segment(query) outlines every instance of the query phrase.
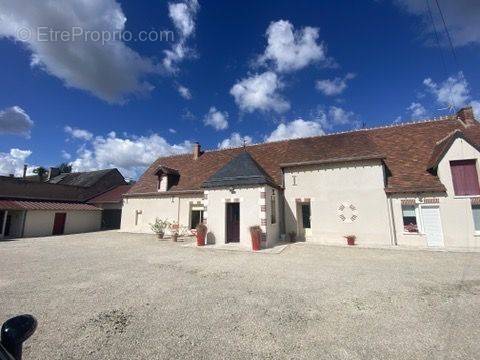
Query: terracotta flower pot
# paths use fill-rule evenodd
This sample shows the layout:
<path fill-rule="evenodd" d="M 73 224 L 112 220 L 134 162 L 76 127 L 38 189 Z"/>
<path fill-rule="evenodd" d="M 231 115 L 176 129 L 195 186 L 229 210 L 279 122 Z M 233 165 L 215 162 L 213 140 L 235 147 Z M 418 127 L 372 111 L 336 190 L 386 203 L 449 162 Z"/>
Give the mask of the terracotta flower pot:
<path fill-rule="evenodd" d="M 205 244 L 205 234 L 201 234 L 197 233 L 196 238 L 197 242 L 197 246 L 204 246 Z"/>
<path fill-rule="evenodd" d="M 158 239 L 163 239 L 164 237 L 164 233 L 158 233 L 157 235 Z"/>
<path fill-rule="evenodd" d="M 173 242 L 177 242 L 178 240 L 178 234 L 173 234 L 172 237 Z"/>
<path fill-rule="evenodd" d="M 261 242 L 262 232 L 260 228 L 255 227 L 251 229 L 250 230 L 251 237 L 252 243 L 252 249 L 253 251 L 257 251 L 261 250 Z"/>
<path fill-rule="evenodd" d="M 356 245 L 355 244 L 356 237 L 354 236 L 345 236 L 345 237 L 347 240 L 347 245 L 352 246 Z"/>

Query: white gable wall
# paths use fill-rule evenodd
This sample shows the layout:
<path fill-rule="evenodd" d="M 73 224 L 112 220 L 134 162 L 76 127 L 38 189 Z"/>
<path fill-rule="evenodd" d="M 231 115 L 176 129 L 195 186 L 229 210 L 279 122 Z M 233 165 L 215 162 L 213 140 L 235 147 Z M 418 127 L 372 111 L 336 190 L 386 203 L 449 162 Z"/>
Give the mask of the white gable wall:
<path fill-rule="evenodd" d="M 298 201 L 310 201 L 311 211 L 311 236 L 307 237 L 306 241 L 330 244 L 343 244 L 347 243 L 343 236 L 355 235 L 359 244 L 391 245 L 390 221 L 385 190 L 383 164 L 379 161 L 365 161 L 361 162 L 288 168 L 284 169 L 285 194 L 285 210 L 286 232 L 294 231 L 299 234 L 302 220 L 297 208 Z M 348 209 L 342 211 L 338 210 L 342 204 Z M 347 218 L 344 222 L 341 218 L 342 214 Z M 351 221 L 351 217 L 356 214 L 357 218 Z M 349 209 L 350 204 L 355 210 Z"/>
<path fill-rule="evenodd" d="M 476 248 L 480 247 L 480 234 L 475 234 L 471 203 L 471 197 L 455 197 L 450 166 L 450 161 L 476 159 L 477 161 L 477 174 L 479 171 L 480 153 L 466 141 L 462 139 L 456 139 L 439 164 L 437 172 L 440 180 L 447 190 L 447 194 L 411 194 L 400 196 L 393 196 L 392 201 L 394 210 L 398 245 L 423 247 L 427 246 L 426 236 L 422 232 L 422 228 L 419 234 L 411 234 L 403 232 L 403 223 L 401 211 L 401 200 L 407 198 L 416 199 L 417 203 L 425 201 L 424 199 L 434 198 L 438 200 L 444 239 L 444 246 L 447 248 Z M 422 220 L 420 216 L 419 221 L 421 226 Z M 424 205 L 418 204 L 417 208 Z"/>

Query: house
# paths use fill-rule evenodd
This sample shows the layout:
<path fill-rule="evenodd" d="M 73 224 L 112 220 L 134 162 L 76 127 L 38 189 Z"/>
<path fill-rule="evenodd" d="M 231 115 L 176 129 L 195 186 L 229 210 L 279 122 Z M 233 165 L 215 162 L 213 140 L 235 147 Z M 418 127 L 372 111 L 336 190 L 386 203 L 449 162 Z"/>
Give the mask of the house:
<path fill-rule="evenodd" d="M 0 177 L 0 239 L 24 237 L 32 237 L 86 232 L 100 230 L 105 209 L 98 203 L 87 203 L 93 199 L 100 195 L 121 187 L 125 190 L 126 181 L 117 169 L 113 169 L 85 172 L 60 174 L 57 168 L 51 168 L 47 179 L 40 181 L 28 178 Z"/>
<path fill-rule="evenodd" d="M 199 143 L 194 146 L 193 153 L 160 158 L 153 163 L 125 196 L 121 230 L 131 232 L 151 232 L 149 224 L 157 217 L 174 221 L 193 227 L 202 220 L 208 227 L 208 241 L 220 244 L 235 242 L 245 246 L 250 245 L 249 226 L 260 225 L 263 231 L 263 246 L 272 246 L 287 234 L 295 232 L 297 239 L 325 244 L 345 244 L 345 235 L 356 235 L 357 244 L 379 246 L 399 245 L 417 247 L 480 248 L 480 191 L 478 177 L 480 154 L 480 125 L 475 121 L 472 108 L 464 108 L 453 115 L 426 121 L 306 138 L 267 143 L 235 148 L 202 152 Z"/>

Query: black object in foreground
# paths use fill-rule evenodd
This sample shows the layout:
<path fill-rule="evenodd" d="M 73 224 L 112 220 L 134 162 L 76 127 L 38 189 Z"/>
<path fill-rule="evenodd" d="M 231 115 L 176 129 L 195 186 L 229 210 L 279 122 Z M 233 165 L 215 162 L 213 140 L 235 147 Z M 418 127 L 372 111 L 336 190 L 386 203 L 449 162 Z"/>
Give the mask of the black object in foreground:
<path fill-rule="evenodd" d="M 37 320 L 31 315 L 19 315 L 8 320 L 2 325 L 0 341 L 0 360 L 21 360 L 22 356 L 22 348 L 23 344 L 35 331 L 37 327 Z"/>

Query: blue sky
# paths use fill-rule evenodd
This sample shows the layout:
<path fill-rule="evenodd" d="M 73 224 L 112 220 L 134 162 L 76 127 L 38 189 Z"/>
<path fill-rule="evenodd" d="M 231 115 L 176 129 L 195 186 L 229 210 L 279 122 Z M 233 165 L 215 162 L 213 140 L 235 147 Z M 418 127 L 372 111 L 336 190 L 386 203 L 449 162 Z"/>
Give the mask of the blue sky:
<path fill-rule="evenodd" d="M 239 145 L 243 142 L 262 142 L 384 125 L 450 114 L 448 107 L 471 105 L 480 113 L 479 65 L 480 55 L 480 5 L 476 0 L 438 1 L 445 16 L 458 60 L 454 59 L 434 0 L 429 0 L 435 25 L 439 33 L 440 47 L 436 42 L 425 0 L 369 1 L 201 1 L 153 1 L 77 0 L 55 3 L 20 0 L 3 0 L 0 5 L 0 62 L 2 90 L 0 94 L 0 174 L 20 173 L 24 162 L 32 166 L 52 166 L 64 161 L 71 162 L 77 171 L 117 166 L 128 177 L 135 178 L 158 156 L 190 151 L 192 141 L 199 141 L 205 149 Z M 62 41 L 38 37 L 43 28 L 73 32 L 72 27 L 95 31 L 127 30 L 137 37 L 140 31 L 171 31 L 174 36 L 166 41 L 108 41 L 103 45 L 91 38 Z M 28 39 L 22 38 L 24 28 L 28 28 Z"/>

